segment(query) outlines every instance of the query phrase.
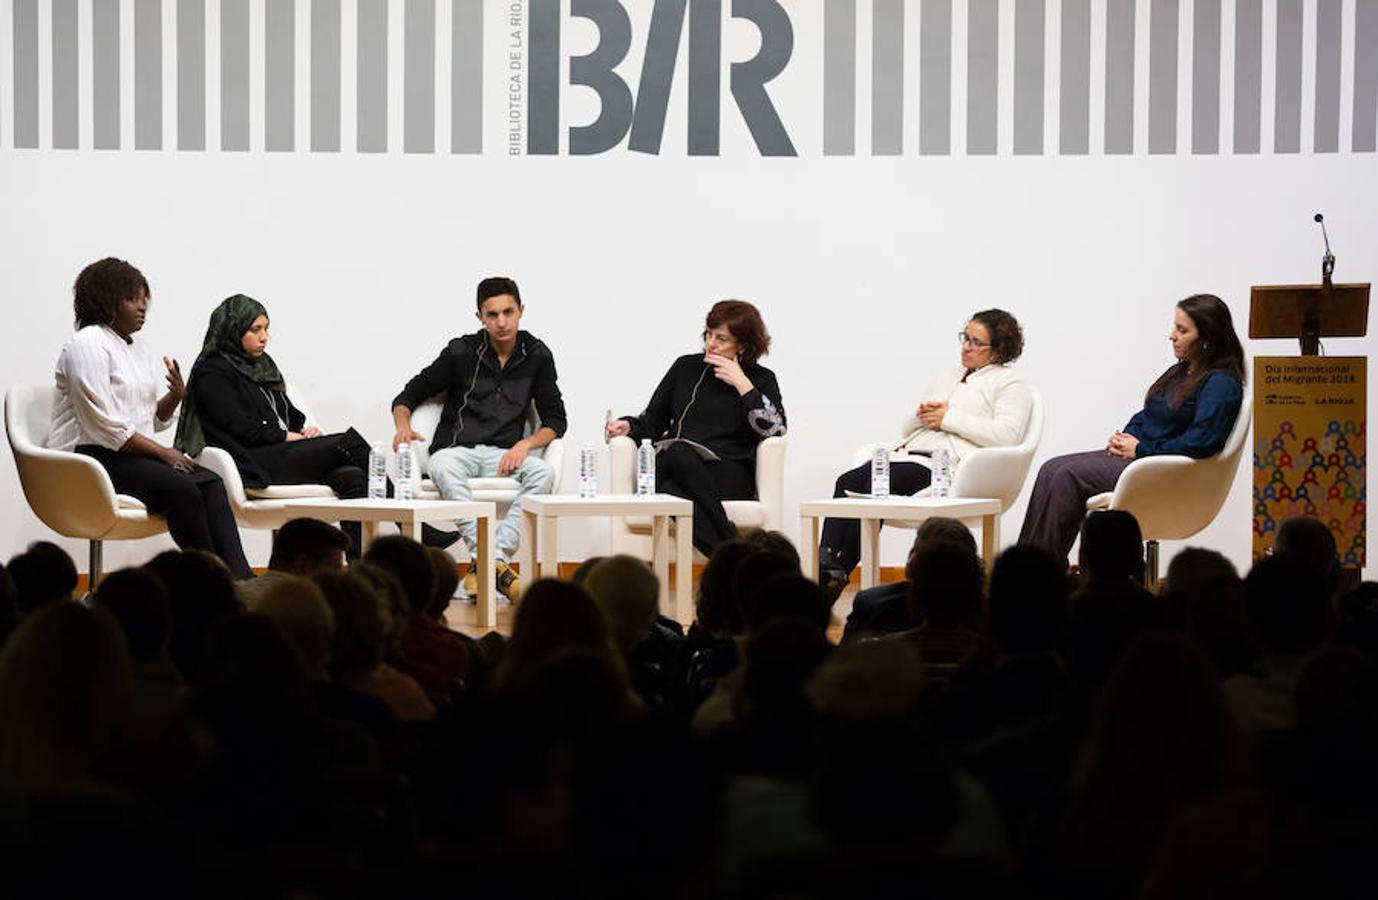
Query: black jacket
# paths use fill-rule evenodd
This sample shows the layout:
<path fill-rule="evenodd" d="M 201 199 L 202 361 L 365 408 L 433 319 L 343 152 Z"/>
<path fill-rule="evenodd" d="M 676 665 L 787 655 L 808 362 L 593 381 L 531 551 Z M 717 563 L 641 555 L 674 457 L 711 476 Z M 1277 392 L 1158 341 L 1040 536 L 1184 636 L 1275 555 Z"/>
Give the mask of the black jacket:
<path fill-rule="evenodd" d="M 222 356 L 211 356 L 195 366 L 190 375 L 188 389 L 194 396 L 201 418 L 207 445 L 224 448 L 234 458 L 246 487 L 257 488 L 269 484 L 268 476 L 250 453 L 251 449 L 280 444 L 286 441 L 286 430 L 300 432 L 305 423 L 305 415 L 290 402 L 285 393 L 268 390 L 238 371 Z M 289 428 L 282 429 L 279 419 L 285 420 Z"/>
<path fill-rule="evenodd" d="M 484 330 L 453 339 L 428 366 L 411 379 L 392 402 L 412 410 L 436 394 L 445 393 L 443 411 L 429 451 L 433 453 L 446 447 L 486 445 L 507 448 L 522 439 L 529 405 L 534 401 L 541 426 L 550 428 L 560 437 L 567 428 L 566 413 L 558 384 L 553 354 L 541 340 L 524 331 L 519 331 L 515 347 L 505 366 L 500 367 Z"/>
<path fill-rule="evenodd" d="M 766 437 L 785 433 L 786 421 L 779 388 L 773 371 L 758 365 L 743 365 L 743 372 L 753 383 L 753 390 L 740 396 L 735 388 L 718 379 L 701 353 L 686 355 L 676 359 L 655 390 L 647 407 L 639 416 L 629 417 L 632 440 L 682 437 L 704 445 L 724 459 L 753 460 L 758 443 Z"/>

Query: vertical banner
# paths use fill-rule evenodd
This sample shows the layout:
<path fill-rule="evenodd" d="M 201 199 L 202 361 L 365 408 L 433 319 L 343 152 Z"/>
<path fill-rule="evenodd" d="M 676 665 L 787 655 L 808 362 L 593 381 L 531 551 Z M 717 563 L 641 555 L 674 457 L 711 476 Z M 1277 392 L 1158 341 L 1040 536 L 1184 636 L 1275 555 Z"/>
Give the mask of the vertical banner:
<path fill-rule="evenodd" d="M 1365 566 L 1366 476 L 1366 357 L 1256 357 L 1254 361 L 1253 554 L 1256 561 L 1272 547 L 1278 525 L 1288 517 L 1305 516 L 1325 522 L 1334 536 L 1341 564 L 1349 569 Z"/>

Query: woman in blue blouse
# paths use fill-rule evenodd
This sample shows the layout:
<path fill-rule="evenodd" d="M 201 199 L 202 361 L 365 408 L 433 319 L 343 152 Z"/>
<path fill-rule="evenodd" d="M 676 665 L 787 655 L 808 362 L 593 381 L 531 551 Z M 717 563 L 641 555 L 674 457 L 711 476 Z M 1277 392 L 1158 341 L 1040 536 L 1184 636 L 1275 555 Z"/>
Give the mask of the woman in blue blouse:
<path fill-rule="evenodd" d="M 1200 459 L 1219 453 L 1233 426 L 1241 405 L 1245 377 L 1243 351 L 1227 306 L 1216 296 L 1198 293 L 1177 303 L 1170 338 L 1177 361 L 1148 389 L 1143 408 L 1133 416 L 1123 430 L 1111 434 L 1105 449 L 1056 457 L 1041 466 L 1018 542 L 1043 546 L 1065 558 L 1072 547 L 1085 514 L 1085 501 L 1096 494 L 1113 490 L 1121 472 L 1135 459 L 1156 455 L 1177 454 Z"/>

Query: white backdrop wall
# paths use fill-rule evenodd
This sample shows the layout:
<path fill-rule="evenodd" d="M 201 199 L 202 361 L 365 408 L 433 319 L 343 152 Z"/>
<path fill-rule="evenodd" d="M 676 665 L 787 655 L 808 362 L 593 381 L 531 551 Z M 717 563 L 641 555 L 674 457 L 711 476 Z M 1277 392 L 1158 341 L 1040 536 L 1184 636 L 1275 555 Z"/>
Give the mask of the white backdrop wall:
<path fill-rule="evenodd" d="M 733 295 L 759 304 L 776 342 L 766 362 L 778 373 L 790 422 L 785 527 L 793 536 L 799 500 L 824 496 L 861 442 L 891 437 L 933 371 L 956 362 L 955 334 L 973 309 L 1009 308 L 1026 327 L 1025 375 L 1045 394 L 1048 424 L 1037 459 L 1098 446 L 1137 409 L 1146 385 L 1172 361 L 1166 339 L 1173 301 L 1198 290 L 1221 294 L 1244 332 L 1249 284 L 1314 281 L 1321 251 L 1311 214 L 1325 211 L 1343 281 L 1370 281 L 1378 269 L 1378 174 L 1373 151 L 1378 16 L 1369 0 L 1033 3 L 995 2 L 786 2 L 790 51 L 766 89 L 795 155 L 766 156 L 732 99 L 732 66 L 756 56 L 762 37 L 741 14 L 773 3 L 693 3 L 686 33 L 715 13 L 722 30 L 718 152 L 689 154 L 704 120 L 690 120 L 688 39 L 674 58 L 660 153 L 630 151 L 626 136 L 604 153 L 571 155 L 568 132 L 599 117 L 597 94 L 570 82 L 570 63 L 609 35 L 559 3 L 558 152 L 533 155 L 531 99 L 542 78 L 531 48 L 532 22 L 552 2 L 204 0 L 0 0 L 0 291 L 8 321 L 0 363 L 5 383 L 46 381 L 71 326 L 70 284 L 83 264 L 109 254 L 132 260 L 150 277 L 155 299 L 142 340 L 190 364 L 212 306 L 236 291 L 260 298 L 272 313 L 273 354 L 330 428 L 351 424 L 374 440 L 390 435 L 389 398 L 452 334 L 472 329 L 472 285 L 488 273 L 516 276 L 528 306 L 523 324 L 555 349 L 574 445 L 599 440 L 604 411 L 637 412 L 672 357 L 694 349 L 710 301 Z M 1250 534 L 1249 471 L 1244 468 L 1218 521 L 1195 539 L 1247 566 Z M 12 463 L 0 467 L 0 555 L 53 535 L 27 509 Z M 631 49 L 615 71 L 638 93 L 654 4 L 624 0 Z M 605 528 L 566 532 L 562 552 L 569 560 L 606 550 Z M 140 561 L 171 544 L 164 539 L 108 548 L 107 565 Z M 1256 16 L 1256 77 L 1237 78 L 1236 49 Z M 1029 488 L 1003 521 L 1005 544 L 1017 537 Z M 1333 355 L 1370 353 L 1367 339 L 1325 342 Z M 907 538 L 887 533 L 882 562 L 899 565 Z M 266 562 L 267 535 L 245 532 L 251 563 Z M 1086 67 L 1084 105 L 1061 88 L 1077 84 L 1078 59 Z M 1288 343 L 1254 342 L 1250 354 L 1294 353 Z M 1088 45 L 1072 53 L 1073 27 L 1084 20 Z"/>

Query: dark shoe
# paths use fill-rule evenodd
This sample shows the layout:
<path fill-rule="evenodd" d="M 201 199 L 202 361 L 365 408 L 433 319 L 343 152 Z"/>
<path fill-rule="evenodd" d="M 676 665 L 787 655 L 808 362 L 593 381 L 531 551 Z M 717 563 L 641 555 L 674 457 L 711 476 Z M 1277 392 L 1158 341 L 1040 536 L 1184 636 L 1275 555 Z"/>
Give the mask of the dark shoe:
<path fill-rule="evenodd" d="M 461 538 L 458 530 L 441 530 L 428 523 L 423 523 L 421 529 L 421 541 L 423 545 L 444 550 L 451 546 Z"/>
<path fill-rule="evenodd" d="M 849 574 L 839 567 L 829 566 L 820 567 L 819 584 L 824 590 L 828 597 L 830 605 L 836 602 L 849 583 Z"/>

